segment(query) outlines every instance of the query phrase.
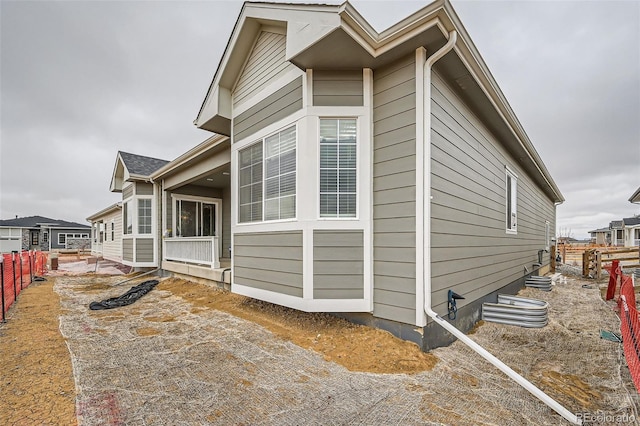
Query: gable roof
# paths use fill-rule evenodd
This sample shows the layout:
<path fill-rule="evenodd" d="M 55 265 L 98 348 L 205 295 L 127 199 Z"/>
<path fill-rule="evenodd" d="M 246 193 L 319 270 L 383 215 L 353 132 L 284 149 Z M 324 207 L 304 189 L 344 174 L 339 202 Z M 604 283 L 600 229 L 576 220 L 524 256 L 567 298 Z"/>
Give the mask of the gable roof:
<path fill-rule="evenodd" d="M 640 186 L 632 195 L 629 199 L 630 202 L 633 203 L 640 203 Z"/>
<path fill-rule="evenodd" d="M 230 136 L 232 112 L 232 91 L 261 28 L 276 28 L 286 34 L 286 46 L 285 59 L 302 70 L 313 69 L 379 68 L 423 47 L 429 52 L 435 52 L 448 41 L 450 32 L 455 30 L 459 35 L 453 49 L 436 64 L 436 69 L 453 82 L 454 89 L 471 107 L 545 193 L 557 204 L 565 200 L 483 60 L 459 18 L 448 0 L 437 0 L 378 34 L 348 1 L 340 5 L 268 3 L 245 2 L 194 123 L 199 128 Z"/>
<path fill-rule="evenodd" d="M 87 221 L 92 221 L 101 217 L 111 212 L 118 210 L 122 208 L 122 202 L 117 202 L 87 217 Z"/>
<path fill-rule="evenodd" d="M 119 151 L 118 150 L 110 187 L 111 192 L 120 192 L 124 182 L 135 181 L 149 181 L 152 173 L 169 163 L 169 161 L 152 157 L 145 156 Z"/>
<path fill-rule="evenodd" d="M 617 221 L 611 221 L 609 226 L 610 228 L 611 229 L 615 229 L 622 228 L 623 225 L 623 221 L 621 220 Z"/>
<path fill-rule="evenodd" d="M 600 228 L 595 230 L 589 231 L 587 232 L 591 233 L 605 233 L 610 232 L 610 229 L 608 228 Z"/>
<path fill-rule="evenodd" d="M 56 228 L 91 228 L 87 225 L 57 219 L 53 219 L 41 216 L 31 216 L 25 217 L 3 220 L 0 220 L 0 227 L 8 227 L 31 228 L 38 228 L 45 224 L 47 227 Z"/>
<path fill-rule="evenodd" d="M 640 216 L 636 216 L 634 217 L 628 218 L 624 218 L 623 221 L 622 221 L 625 226 L 631 226 L 640 225 Z"/>

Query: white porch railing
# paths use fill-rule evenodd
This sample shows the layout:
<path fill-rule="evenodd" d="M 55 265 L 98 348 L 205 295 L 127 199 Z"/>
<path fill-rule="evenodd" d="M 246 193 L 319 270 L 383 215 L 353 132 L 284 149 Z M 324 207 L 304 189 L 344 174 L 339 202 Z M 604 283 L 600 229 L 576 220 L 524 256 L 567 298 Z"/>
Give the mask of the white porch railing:
<path fill-rule="evenodd" d="M 212 268 L 216 269 L 220 268 L 218 242 L 218 237 L 211 236 L 205 237 L 176 237 L 164 239 L 164 258 L 167 260 L 179 261 L 183 262 L 208 265 Z"/>

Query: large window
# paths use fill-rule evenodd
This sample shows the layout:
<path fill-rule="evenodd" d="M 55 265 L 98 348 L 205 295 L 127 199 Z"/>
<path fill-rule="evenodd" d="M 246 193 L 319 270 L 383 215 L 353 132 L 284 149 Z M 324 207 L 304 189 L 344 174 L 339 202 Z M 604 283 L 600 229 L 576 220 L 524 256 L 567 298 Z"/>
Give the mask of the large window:
<path fill-rule="evenodd" d="M 517 233 L 517 176 L 507 168 L 506 169 L 506 218 L 506 229 L 507 233 Z"/>
<path fill-rule="evenodd" d="M 179 199 L 175 199 L 175 206 L 176 218 L 175 222 L 176 236 L 181 237 L 206 236 L 212 236 L 216 235 L 216 205 L 212 203 Z"/>
<path fill-rule="evenodd" d="M 123 204 L 123 234 L 133 234 L 133 213 L 131 207 L 131 201 L 128 201 Z"/>
<path fill-rule="evenodd" d="M 357 147 L 356 143 L 357 125 L 356 119 L 320 119 L 320 184 L 319 188 L 320 206 L 320 217 L 356 217 L 357 183 Z"/>
<path fill-rule="evenodd" d="M 152 231 L 152 199 L 138 199 L 138 234 L 150 234 Z"/>
<path fill-rule="evenodd" d="M 284 130 L 270 136 L 259 142 L 239 151 L 239 222 L 252 222 L 294 218 L 296 214 L 296 129 L 294 125 Z"/>

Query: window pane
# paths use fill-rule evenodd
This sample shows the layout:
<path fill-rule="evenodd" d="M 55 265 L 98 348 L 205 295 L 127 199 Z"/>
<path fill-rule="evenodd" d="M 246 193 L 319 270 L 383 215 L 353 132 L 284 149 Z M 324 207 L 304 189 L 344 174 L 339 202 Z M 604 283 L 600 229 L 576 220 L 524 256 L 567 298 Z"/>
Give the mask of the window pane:
<path fill-rule="evenodd" d="M 339 213 L 340 217 L 356 217 L 356 194 L 340 194 L 339 199 Z"/>
<path fill-rule="evenodd" d="M 351 168 L 356 169 L 356 146 L 352 144 L 353 145 L 339 145 L 339 168 Z"/>
<path fill-rule="evenodd" d="M 265 220 L 275 220 L 279 219 L 279 198 L 273 199 L 267 199 L 265 202 Z"/>
<path fill-rule="evenodd" d="M 284 197 L 280 199 L 280 219 L 292 218 L 296 217 L 295 216 L 295 211 L 296 195 L 291 195 L 293 196 Z"/>
<path fill-rule="evenodd" d="M 338 164 L 337 161 L 337 145 L 325 144 L 320 145 L 320 168 L 336 168 Z M 346 148 L 345 146 L 340 148 Z"/>
<path fill-rule="evenodd" d="M 357 128 L 355 119 L 340 119 L 339 122 L 339 140 L 341 144 L 345 143 L 356 144 L 356 134 Z"/>
<path fill-rule="evenodd" d="M 239 174 L 239 183 L 240 187 L 247 185 L 251 183 L 252 183 L 252 168 L 250 167 L 246 167 L 248 168 L 240 169 Z"/>
<path fill-rule="evenodd" d="M 335 119 L 322 119 L 320 122 L 320 143 L 337 143 L 338 127 L 338 121 Z"/>
<path fill-rule="evenodd" d="M 337 170 L 320 170 L 320 193 L 331 192 L 337 192 Z"/>
<path fill-rule="evenodd" d="M 277 175 L 275 178 L 267 179 L 265 182 L 265 192 L 266 192 L 265 196 L 267 200 L 271 199 L 276 198 L 279 196 L 279 178 Z"/>
<path fill-rule="evenodd" d="M 296 173 L 290 173 L 280 177 L 280 196 L 295 195 L 296 193 Z"/>
<path fill-rule="evenodd" d="M 279 153 L 279 134 L 277 134 L 270 137 L 266 138 L 265 139 L 265 156 L 268 157 L 277 156 Z"/>
<path fill-rule="evenodd" d="M 296 150 L 290 150 L 288 151 L 282 151 L 279 162 L 280 164 L 280 173 L 282 174 L 296 171 Z"/>
<path fill-rule="evenodd" d="M 239 191 L 240 202 L 240 206 L 241 205 L 247 204 L 251 202 L 251 186 L 247 186 L 245 187 L 241 187 Z"/>
<path fill-rule="evenodd" d="M 284 130 L 280 133 L 280 154 L 287 151 L 291 150 L 295 150 L 296 146 L 296 136 L 295 125 L 289 128 Z"/>
<path fill-rule="evenodd" d="M 202 215 L 201 236 L 211 236 L 215 235 L 215 206 L 212 204 L 202 203 Z"/>
<path fill-rule="evenodd" d="M 322 217 L 329 217 L 337 215 L 337 194 L 320 194 L 320 213 Z"/>
<path fill-rule="evenodd" d="M 181 209 L 179 218 L 180 224 L 180 235 L 178 236 L 187 237 L 196 236 L 196 221 L 197 213 L 196 202 L 191 201 L 187 201 L 181 200 Z"/>
<path fill-rule="evenodd" d="M 266 169 L 265 178 L 269 178 L 278 175 L 280 171 L 279 162 L 279 157 L 274 157 L 270 158 L 266 158 Z"/>
<path fill-rule="evenodd" d="M 356 193 L 356 170 L 340 170 L 339 175 L 339 193 Z"/>

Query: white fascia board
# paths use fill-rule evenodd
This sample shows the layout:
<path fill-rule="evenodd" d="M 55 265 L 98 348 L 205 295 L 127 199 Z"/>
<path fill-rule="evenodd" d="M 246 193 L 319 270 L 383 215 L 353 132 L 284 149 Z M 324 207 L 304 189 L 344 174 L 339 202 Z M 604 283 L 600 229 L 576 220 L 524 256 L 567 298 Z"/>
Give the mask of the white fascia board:
<path fill-rule="evenodd" d="M 121 201 L 116 203 L 111 205 L 92 215 L 86 218 L 86 220 L 90 222 L 116 210 L 121 209 L 122 205 Z"/>
<path fill-rule="evenodd" d="M 215 134 L 196 146 L 165 165 L 153 173 L 150 177 L 153 180 L 162 179 L 173 172 L 178 171 L 188 163 L 198 159 L 199 157 L 207 154 L 209 150 L 229 140 L 228 136 Z"/>

